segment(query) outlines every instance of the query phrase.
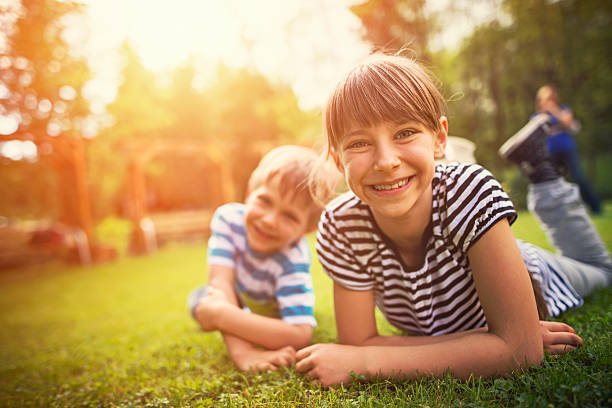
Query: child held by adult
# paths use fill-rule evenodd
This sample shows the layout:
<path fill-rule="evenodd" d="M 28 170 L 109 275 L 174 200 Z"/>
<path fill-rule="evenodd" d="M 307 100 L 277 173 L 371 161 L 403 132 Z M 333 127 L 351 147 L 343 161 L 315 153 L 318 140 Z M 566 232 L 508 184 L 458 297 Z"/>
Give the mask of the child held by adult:
<path fill-rule="evenodd" d="M 188 297 L 188 307 L 203 331 L 220 330 L 231 358 L 241 371 L 257 371 L 274 370 L 280 366 L 288 366 L 294 363 L 296 350 L 311 344 L 312 332 L 316 322 L 313 312 L 315 298 L 310 272 L 311 254 L 304 235 L 315 230 L 322 208 L 311 196 L 307 180 L 319 157 L 312 149 L 296 146 L 282 146 L 271 151 L 264 156 L 250 177 L 246 204 L 232 203 L 221 206 L 216 211 L 211 222 L 211 236 L 208 243 L 207 263 L 209 272 L 208 285 L 194 289 Z"/>
<path fill-rule="evenodd" d="M 595 191 L 584 174 L 582 170 L 577 146 L 573 136 L 580 128 L 580 124 L 575 120 L 571 108 L 567 105 L 561 105 L 557 89 L 551 85 L 545 85 L 538 90 L 536 96 L 536 107 L 537 111 L 533 116 L 544 113 L 548 115 L 549 133 L 547 144 L 553 163 L 558 167 L 566 170 L 579 187 L 582 198 L 595 214 L 601 214 L 601 203 Z"/>
<path fill-rule="evenodd" d="M 400 56 L 374 55 L 352 69 L 331 93 L 323 114 L 329 155 L 343 175 L 350 190 L 330 203 L 320 219 L 316 247 L 322 267 L 334 282 L 335 314 L 339 344 L 317 344 L 298 351 L 296 368 L 325 385 L 350 382 L 351 372 L 371 378 L 442 376 L 448 368 L 457 377 L 502 375 L 542 362 L 544 348 L 554 355 L 583 343 L 572 328 L 562 323 L 539 321 L 538 316 L 555 315 L 580 304 L 593 286 L 610 284 L 612 263 L 600 240 L 599 251 L 574 260 L 550 254 L 540 248 L 515 240 L 510 228 L 517 215 L 509 198 L 489 172 L 478 165 L 434 162 L 443 156 L 449 130 L 443 100 L 428 74 L 416 63 Z M 376 329 L 375 305 L 391 324 L 411 336 L 381 336 Z M 575 276 L 590 280 L 584 287 L 576 288 L 565 267 L 579 269 Z M 553 238 L 565 237 L 564 252 L 576 230 L 557 228 Z M 590 223 L 574 223 L 590 230 L 590 244 L 600 239 Z M 532 183 L 550 182 L 550 178 L 531 174 Z M 548 205 L 571 206 L 576 203 L 554 199 Z M 541 293 L 540 312 L 534 292 Z M 573 214 L 583 221 L 586 213 Z M 538 153 L 530 149 L 520 151 Z"/>

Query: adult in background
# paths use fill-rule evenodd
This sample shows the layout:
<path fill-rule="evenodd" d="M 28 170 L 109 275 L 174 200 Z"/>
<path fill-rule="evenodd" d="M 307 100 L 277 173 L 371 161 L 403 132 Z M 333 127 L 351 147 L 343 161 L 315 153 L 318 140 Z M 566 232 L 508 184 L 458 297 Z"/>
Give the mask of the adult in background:
<path fill-rule="evenodd" d="M 545 113 L 549 115 L 550 131 L 550 136 L 547 144 L 554 163 L 558 168 L 564 168 L 569 174 L 572 179 L 578 184 L 582 198 L 595 214 L 601 214 L 601 204 L 599 198 L 583 173 L 576 144 L 572 134 L 577 132 L 580 128 L 579 122 L 574 119 L 571 108 L 567 105 L 560 105 L 560 100 L 558 92 L 552 85 L 544 85 L 538 91 L 536 97 L 536 108 L 538 113 Z"/>

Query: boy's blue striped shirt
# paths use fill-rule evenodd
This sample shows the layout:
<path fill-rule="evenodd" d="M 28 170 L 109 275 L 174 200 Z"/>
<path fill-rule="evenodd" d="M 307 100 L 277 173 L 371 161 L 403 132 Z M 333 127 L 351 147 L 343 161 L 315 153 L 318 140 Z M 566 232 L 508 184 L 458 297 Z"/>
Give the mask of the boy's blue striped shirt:
<path fill-rule="evenodd" d="M 247 241 L 245 225 L 245 204 L 231 203 L 219 207 L 214 214 L 211 224 L 211 236 L 208 243 L 208 251 L 207 264 L 234 268 L 236 279 L 236 293 L 244 306 L 259 314 L 280 318 L 289 324 L 306 324 L 317 326 L 313 311 L 315 300 L 310 272 L 311 258 L 309 247 L 305 238 L 279 252 L 272 254 L 262 254 L 251 249 Z"/>

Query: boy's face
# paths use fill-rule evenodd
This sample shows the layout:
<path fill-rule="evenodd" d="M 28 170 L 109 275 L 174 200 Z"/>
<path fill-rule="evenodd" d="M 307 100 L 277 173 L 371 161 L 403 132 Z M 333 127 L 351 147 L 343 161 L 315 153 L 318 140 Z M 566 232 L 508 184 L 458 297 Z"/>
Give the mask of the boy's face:
<path fill-rule="evenodd" d="M 291 193 L 281 194 L 279 183 L 279 177 L 275 176 L 250 193 L 246 201 L 246 229 L 248 242 L 252 249 L 262 253 L 271 253 L 279 251 L 302 237 L 307 231 L 309 208 Z"/>
<path fill-rule="evenodd" d="M 401 218 L 415 212 L 414 208 L 431 209 L 426 199 L 431 200 L 431 183 L 434 173 L 435 159 L 443 156 L 447 137 L 447 119 L 443 116 L 440 120 L 442 131 L 434 132 L 418 122 L 412 121 L 400 124 L 382 123 L 369 127 L 352 126 L 340 142 L 338 151 L 335 155 L 336 164 L 343 173 L 350 189 L 364 202 L 369 205 L 378 220 L 392 220 Z"/>

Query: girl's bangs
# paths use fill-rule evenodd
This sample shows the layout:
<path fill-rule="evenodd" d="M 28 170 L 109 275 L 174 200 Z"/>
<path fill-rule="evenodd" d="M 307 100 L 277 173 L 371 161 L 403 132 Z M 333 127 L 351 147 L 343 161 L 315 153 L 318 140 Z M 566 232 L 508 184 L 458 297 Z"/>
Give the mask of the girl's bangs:
<path fill-rule="evenodd" d="M 345 81 L 341 82 L 329 98 L 325 115 L 325 126 L 330 146 L 337 147 L 343 136 L 353 127 L 369 127 L 381 122 L 402 123 L 413 120 L 431 128 L 432 124 L 431 113 L 418 108 L 423 104 L 419 95 L 415 97 L 415 92 L 403 80 L 378 67 L 366 66 L 359 67 L 348 75 Z"/>

